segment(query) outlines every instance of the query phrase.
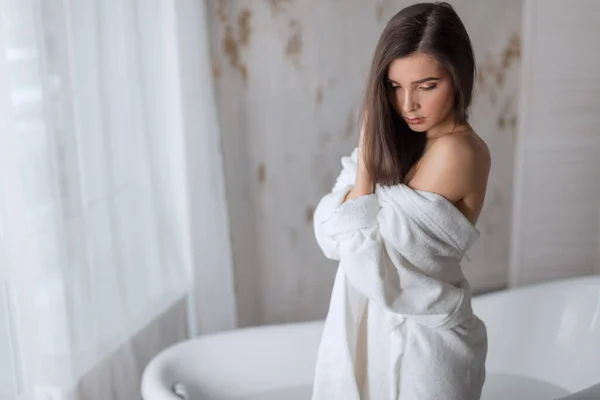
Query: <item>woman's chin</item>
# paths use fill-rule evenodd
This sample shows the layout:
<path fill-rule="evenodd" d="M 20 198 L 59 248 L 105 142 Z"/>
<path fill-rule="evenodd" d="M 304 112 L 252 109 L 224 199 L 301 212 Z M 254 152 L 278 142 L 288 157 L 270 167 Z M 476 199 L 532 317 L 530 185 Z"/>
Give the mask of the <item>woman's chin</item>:
<path fill-rule="evenodd" d="M 425 125 L 427 124 L 415 125 L 408 124 L 409 127 L 412 131 L 417 132 L 426 132 L 429 128 L 430 127 Z"/>

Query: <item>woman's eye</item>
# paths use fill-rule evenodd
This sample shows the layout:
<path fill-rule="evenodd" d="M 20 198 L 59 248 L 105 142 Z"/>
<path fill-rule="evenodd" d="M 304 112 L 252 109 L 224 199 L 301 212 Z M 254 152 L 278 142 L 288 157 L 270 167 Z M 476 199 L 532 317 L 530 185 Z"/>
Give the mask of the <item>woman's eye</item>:
<path fill-rule="evenodd" d="M 436 85 L 430 85 L 432 86 L 421 87 L 421 90 L 427 91 L 435 89 L 438 86 Z"/>

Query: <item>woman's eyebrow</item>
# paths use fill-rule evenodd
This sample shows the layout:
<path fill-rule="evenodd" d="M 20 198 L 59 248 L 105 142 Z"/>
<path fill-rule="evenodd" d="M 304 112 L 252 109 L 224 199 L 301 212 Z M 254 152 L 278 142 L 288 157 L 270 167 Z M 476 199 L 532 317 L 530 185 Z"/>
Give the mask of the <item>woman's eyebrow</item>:
<path fill-rule="evenodd" d="M 430 81 L 436 80 L 440 80 L 442 78 L 436 77 L 429 77 L 414 81 L 410 83 L 412 84 L 419 84 L 424 83 Z M 395 84 L 397 85 L 401 85 L 393 80 L 389 79 L 390 82 Z"/>

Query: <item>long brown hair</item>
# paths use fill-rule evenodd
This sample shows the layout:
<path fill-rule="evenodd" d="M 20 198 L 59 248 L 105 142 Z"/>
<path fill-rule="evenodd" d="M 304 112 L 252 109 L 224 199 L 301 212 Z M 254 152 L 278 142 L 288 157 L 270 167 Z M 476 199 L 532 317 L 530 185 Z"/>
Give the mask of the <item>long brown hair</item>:
<path fill-rule="evenodd" d="M 466 123 L 468 118 L 468 108 L 471 102 L 475 70 L 475 62 L 471 42 L 463 24 L 450 4 L 443 2 L 414 4 L 403 9 L 394 16 L 383 30 L 375 51 L 364 97 L 364 107 L 365 113 L 363 147 L 366 168 L 374 182 L 385 185 L 393 185 L 401 183 L 410 169 L 423 154 L 426 141 L 426 133 L 412 131 L 393 107 L 393 90 L 388 79 L 389 66 L 395 59 L 405 57 L 418 52 L 428 54 L 438 61 L 452 75 L 455 91 L 453 111 L 455 120 L 458 124 Z"/>

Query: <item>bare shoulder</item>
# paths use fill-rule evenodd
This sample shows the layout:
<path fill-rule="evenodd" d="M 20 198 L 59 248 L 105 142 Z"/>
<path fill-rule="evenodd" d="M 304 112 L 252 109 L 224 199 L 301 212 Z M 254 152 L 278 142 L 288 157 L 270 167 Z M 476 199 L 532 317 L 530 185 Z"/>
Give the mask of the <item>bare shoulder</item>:
<path fill-rule="evenodd" d="M 484 140 L 475 131 L 467 131 L 443 136 L 435 140 L 432 144 L 429 152 L 430 160 L 435 160 L 442 164 L 448 163 L 449 165 L 471 167 L 483 172 L 491 167 L 491 157 L 489 149 Z"/>
<path fill-rule="evenodd" d="M 476 193 L 484 193 L 491 165 L 491 158 L 489 149 L 486 143 L 473 131 L 467 131 L 446 135 L 432 140 L 421 161 L 417 172 L 411 182 L 411 186 L 418 189 L 439 193 L 453 202 L 457 202 Z"/>

